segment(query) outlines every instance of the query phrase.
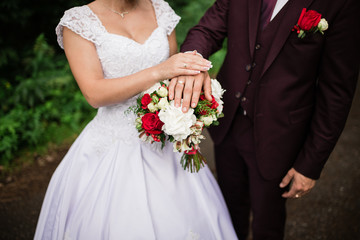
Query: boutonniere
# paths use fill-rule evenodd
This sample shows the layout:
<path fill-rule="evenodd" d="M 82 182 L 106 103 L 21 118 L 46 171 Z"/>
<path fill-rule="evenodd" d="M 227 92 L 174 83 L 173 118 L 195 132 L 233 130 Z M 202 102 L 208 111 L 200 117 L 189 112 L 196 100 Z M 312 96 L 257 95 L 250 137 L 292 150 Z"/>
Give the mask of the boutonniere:
<path fill-rule="evenodd" d="M 302 39 L 303 38 L 305 37 L 307 33 L 313 33 L 320 32 L 322 35 L 328 28 L 328 23 L 325 18 L 321 18 L 321 14 L 313 10 L 311 10 L 307 11 L 305 7 L 301 13 L 300 17 L 297 23 L 293 28 L 293 31 L 297 31 L 298 35 L 298 37 Z"/>

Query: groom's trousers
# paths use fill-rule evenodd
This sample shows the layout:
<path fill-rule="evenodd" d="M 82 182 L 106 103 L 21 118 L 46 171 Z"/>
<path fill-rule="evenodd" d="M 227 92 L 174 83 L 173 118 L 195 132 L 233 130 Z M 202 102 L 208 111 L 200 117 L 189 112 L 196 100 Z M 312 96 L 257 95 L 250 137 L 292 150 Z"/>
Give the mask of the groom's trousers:
<path fill-rule="evenodd" d="M 258 169 L 255 154 L 253 131 L 253 121 L 239 112 L 234 119 L 231 129 L 223 142 L 215 146 L 216 165 L 219 184 L 230 212 L 234 227 L 240 240 L 246 239 L 249 229 L 249 218 L 251 210 L 253 220 L 252 227 L 253 240 L 279 240 L 284 238 L 284 227 L 286 215 L 286 211 L 285 206 L 286 200 L 280 196 L 285 191 L 278 186 L 282 179 L 267 180 L 262 177 Z"/>

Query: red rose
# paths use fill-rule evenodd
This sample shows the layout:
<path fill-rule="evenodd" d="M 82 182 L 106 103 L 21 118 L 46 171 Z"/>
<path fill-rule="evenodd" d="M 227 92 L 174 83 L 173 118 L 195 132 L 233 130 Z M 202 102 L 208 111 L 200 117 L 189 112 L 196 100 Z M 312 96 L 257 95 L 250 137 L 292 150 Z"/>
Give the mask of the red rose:
<path fill-rule="evenodd" d="M 211 107 L 213 109 L 217 109 L 217 108 L 219 105 L 216 101 L 214 97 L 215 96 L 212 96 Z"/>
<path fill-rule="evenodd" d="M 141 100 L 141 102 L 142 106 L 140 106 L 144 109 L 147 109 L 148 104 L 152 101 L 151 96 L 148 94 L 144 94 L 144 95 Z"/>
<path fill-rule="evenodd" d="M 305 7 L 302 11 L 302 12 L 298 21 L 297 26 L 301 29 L 299 30 L 310 31 L 312 28 L 317 27 L 321 19 L 321 14 L 313 10 L 306 11 L 306 9 Z"/>
<path fill-rule="evenodd" d="M 161 134 L 162 132 L 162 126 L 165 124 L 159 119 L 158 114 L 159 113 L 146 113 L 142 118 L 142 126 L 146 133 L 153 134 Z"/>

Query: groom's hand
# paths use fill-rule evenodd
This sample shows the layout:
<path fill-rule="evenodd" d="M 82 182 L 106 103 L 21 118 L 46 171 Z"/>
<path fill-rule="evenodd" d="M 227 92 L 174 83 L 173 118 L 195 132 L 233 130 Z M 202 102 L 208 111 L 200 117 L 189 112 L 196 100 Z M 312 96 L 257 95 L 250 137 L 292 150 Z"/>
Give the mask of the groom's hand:
<path fill-rule="evenodd" d="M 181 106 L 181 99 L 183 99 L 182 110 L 185 114 L 189 109 L 191 102 L 191 107 L 194 108 L 196 107 L 202 90 L 203 88 L 205 96 L 210 102 L 212 99 L 211 94 L 211 80 L 208 72 L 202 72 L 198 74 L 193 76 L 180 76 L 172 79 L 169 85 L 169 99 L 174 101 L 175 106 L 177 107 Z"/>
<path fill-rule="evenodd" d="M 280 184 L 280 187 L 283 188 L 292 183 L 290 188 L 288 192 L 285 192 L 282 196 L 282 197 L 287 198 L 298 198 L 308 193 L 315 185 L 316 181 L 305 176 L 296 171 L 293 167 L 288 172 L 286 176 L 285 176 Z"/>

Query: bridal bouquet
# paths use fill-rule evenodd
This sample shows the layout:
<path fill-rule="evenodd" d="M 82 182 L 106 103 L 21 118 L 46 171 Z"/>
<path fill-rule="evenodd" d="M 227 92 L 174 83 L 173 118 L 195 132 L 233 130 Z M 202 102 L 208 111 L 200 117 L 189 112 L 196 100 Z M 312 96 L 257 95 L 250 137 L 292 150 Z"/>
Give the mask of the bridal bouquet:
<path fill-rule="evenodd" d="M 129 110 L 137 114 L 136 124 L 136 128 L 139 132 L 140 139 L 146 142 L 152 143 L 157 142 L 161 142 L 164 148 L 166 140 L 173 143 L 174 152 L 182 152 L 181 164 L 184 169 L 193 172 L 198 172 L 202 166 L 206 165 L 206 160 L 200 152 L 199 143 L 205 138 L 202 134 L 203 128 L 219 124 L 218 119 L 223 116 L 223 105 L 222 96 L 225 91 L 216 79 L 211 79 L 212 95 L 212 101 L 207 100 L 202 92 L 198 104 L 195 108 L 190 108 L 187 113 L 183 113 L 180 107 L 175 107 L 173 100 L 169 102 L 168 93 L 168 89 L 169 81 L 167 80 L 156 84 L 146 91 L 141 94 L 137 100 L 137 105 L 130 108 Z"/>

